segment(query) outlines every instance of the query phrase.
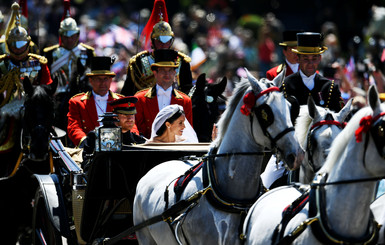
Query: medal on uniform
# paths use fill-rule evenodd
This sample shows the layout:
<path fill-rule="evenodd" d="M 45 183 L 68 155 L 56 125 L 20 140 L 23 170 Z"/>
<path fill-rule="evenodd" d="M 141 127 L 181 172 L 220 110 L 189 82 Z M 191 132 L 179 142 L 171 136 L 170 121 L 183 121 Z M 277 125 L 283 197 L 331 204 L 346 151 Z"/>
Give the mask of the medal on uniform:
<path fill-rule="evenodd" d="M 324 101 L 322 98 L 322 94 L 323 93 L 319 92 L 318 93 L 320 101 L 320 105 L 324 105 L 325 102 Z"/>

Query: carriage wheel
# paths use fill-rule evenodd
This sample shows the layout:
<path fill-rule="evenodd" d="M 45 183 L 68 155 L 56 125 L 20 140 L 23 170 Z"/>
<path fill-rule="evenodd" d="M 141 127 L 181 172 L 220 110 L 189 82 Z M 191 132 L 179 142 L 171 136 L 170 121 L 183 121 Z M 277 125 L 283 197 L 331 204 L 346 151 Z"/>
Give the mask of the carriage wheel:
<path fill-rule="evenodd" d="M 33 215 L 33 244 L 38 245 L 47 245 L 45 244 L 54 245 L 62 245 L 62 237 L 59 232 L 54 226 L 51 221 L 45 204 L 44 197 L 39 187 L 37 191 L 36 191 L 34 208 Z"/>

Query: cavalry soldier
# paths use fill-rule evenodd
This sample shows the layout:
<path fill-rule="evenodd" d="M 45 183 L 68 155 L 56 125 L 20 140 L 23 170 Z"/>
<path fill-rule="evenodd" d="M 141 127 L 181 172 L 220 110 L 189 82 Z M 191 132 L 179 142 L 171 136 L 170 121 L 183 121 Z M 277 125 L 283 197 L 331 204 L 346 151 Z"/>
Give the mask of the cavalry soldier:
<path fill-rule="evenodd" d="M 180 64 L 176 63 L 178 52 L 170 49 L 154 50 L 155 61 L 151 66 L 152 71 L 153 71 L 156 84 L 152 87 L 138 92 L 134 95 L 139 99 L 136 105 L 137 110 L 136 119 L 136 124 L 140 133 L 144 135 L 143 136 L 150 139 L 152 124 L 158 112 L 165 107 L 171 104 L 178 104 L 182 106 L 185 112 L 186 118 L 192 126 L 192 103 L 190 97 L 178 90 L 174 88 L 175 84 L 174 82 L 176 75 L 176 71 Z"/>
<path fill-rule="evenodd" d="M 28 31 L 28 15 L 27 0 L 19 0 L 19 6 L 21 9 L 21 15 L 19 15 L 19 20 L 21 27 L 22 27 Z M 31 40 L 30 42 L 29 53 L 39 54 L 39 47 Z M 5 40 L 5 38 L 1 38 L 0 41 L 0 54 L 3 54 L 8 53 L 6 49 Z M 2 22 L 1 18 L 3 18 L 1 12 L 0 14 L 0 38 L 3 30 L 1 30 Z"/>
<path fill-rule="evenodd" d="M 0 55 L 0 107 L 5 111 L 5 105 L 11 106 L 14 103 L 22 103 L 21 97 L 23 96 L 24 92 L 22 78 L 27 77 L 33 85 L 46 84 L 51 84 L 52 81 L 48 67 L 46 58 L 29 52 L 31 41 L 31 39 L 24 28 L 20 26 L 19 5 L 15 2 L 12 6 L 13 13 L 7 27 L 5 43 L 6 47 L 10 52 L 6 54 Z M 13 126 L 8 130 L 6 138 L 8 140 L 4 142 L 2 137 L 0 137 L 0 153 L 7 151 L 13 147 L 14 145 L 13 137 L 20 137 L 15 133 L 16 121 L 12 121 L 9 126 Z M 13 120 L 19 116 L 13 114 L 11 116 Z"/>
<path fill-rule="evenodd" d="M 94 57 L 94 48 L 79 42 L 79 29 L 76 22 L 70 15 L 70 5 L 69 0 L 64 0 L 64 9 L 63 18 L 60 23 L 59 34 L 59 44 L 48 47 L 43 50 L 45 57 L 47 57 L 52 76 L 58 77 L 59 84 L 55 96 L 57 102 L 55 106 L 55 121 L 54 125 L 64 130 L 67 126 L 68 101 L 73 95 L 91 90 L 91 87 L 85 74 L 89 71 L 88 67 L 90 66 L 91 58 Z"/>
<path fill-rule="evenodd" d="M 285 77 L 297 72 L 299 67 L 297 54 L 292 51 L 293 47 L 295 50 L 297 47 L 297 38 L 296 34 L 300 32 L 300 31 L 293 30 L 283 31 L 283 42 L 278 44 L 283 48 L 283 53 L 285 57 L 285 62 L 267 71 L 266 76 L 266 78 L 270 80 L 271 81 L 280 73 L 286 69 Z"/>
<path fill-rule="evenodd" d="M 58 73 L 63 74 L 64 72 L 67 81 L 62 81 L 63 83 L 59 85 L 59 93 L 61 90 L 65 91 L 65 87 L 69 85 L 68 83 L 73 81 L 73 79 L 77 76 L 85 78 L 86 69 L 90 66 L 90 59 L 95 56 L 94 48 L 85 44 L 79 42 L 79 29 L 75 20 L 70 16 L 70 5 L 69 0 L 64 0 L 64 12 L 62 21 L 60 22 L 59 35 L 59 44 L 44 48 L 44 55 L 48 60 L 48 64 L 53 75 Z M 88 86 L 80 90 L 84 92 L 91 88 Z M 74 84 L 70 85 L 74 87 Z"/>
<path fill-rule="evenodd" d="M 121 93 L 125 95 L 133 95 L 139 90 L 145 89 L 155 85 L 154 75 L 151 69 L 151 66 L 154 62 L 154 52 L 146 50 L 137 54 L 130 59 L 127 69 L 127 77 L 122 89 Z M 149 20 L 142 33 L 142 37 L 146 37 L 145 46 L 151 36 L 151 47 L 154 51 L 161 49 L 170 49 L 174 41 L 174 34 L 171 27 L 168 22 L 168 16 L 164 0 L 155 0 L 153 10 Z M 176 82 L 179 89 L 184 93 L 188 93 L 192 87 L 192 77 L 190 65 L 191 58 L 182 52 L 177 52 L 177 61 L 179 65 L 176 70 L 177 78 Z"/>

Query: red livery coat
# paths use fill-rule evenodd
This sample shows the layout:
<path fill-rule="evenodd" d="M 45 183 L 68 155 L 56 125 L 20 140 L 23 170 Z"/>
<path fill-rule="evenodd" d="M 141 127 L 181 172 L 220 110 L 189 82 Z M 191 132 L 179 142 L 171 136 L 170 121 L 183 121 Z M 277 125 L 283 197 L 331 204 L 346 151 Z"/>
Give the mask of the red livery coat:
<path fill-rule="evenodd" d="M 286 72 L 285 77 L 289 76 L 289 75 L 293 74 L 293 72 L 289 65 L 285 62 L 284 64 L 281 64 L 277 66 L 272 68 L 266 72 L 266 78 L 271 81 L 283 70 L 284 66 L 286 66 Z"/>
<path fill-rule="evenodd" d="M 69 100 L 69 111 L 67 115 L 68 119 L 68 124 L 67 129 L 68 135 L 72 142 L 77 146 L 84 140 L 88 132 L 93 130 L 99 126 L 98 117 L 94 97 L 91 91 L 85 93 L 81 93 L 74 96 Z M 108 101 L 112 101 L 120 98 L 124 95 L 117 94 L 110 91 L 109 94 Z M 112 108 L 108 102 L 106 112 L 112 112 Z M 135 125 L 131 132 L 139 133 Z"/>

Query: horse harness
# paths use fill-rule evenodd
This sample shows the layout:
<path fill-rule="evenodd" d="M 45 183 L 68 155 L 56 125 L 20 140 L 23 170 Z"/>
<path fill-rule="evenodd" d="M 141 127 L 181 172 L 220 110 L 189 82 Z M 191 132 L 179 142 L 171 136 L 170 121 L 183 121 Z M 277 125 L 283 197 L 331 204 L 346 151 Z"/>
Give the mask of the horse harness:
<path fill-rule="evenodd" d="M 308 154 L 308 161 L 314 173 L 318 171 L 319 169 L 320 168 L 317 169 L 314 163 L 313 158 L 313 152 L 316 147 L 317 147 L 317 143 L 315 139 L 314 140 L 314 135 L 313 133 L 322 126 L 325 125 L 335 125 L 341 129 L 345 128 L 346 123 L 341 123 L 333 119 L 332 114 L 328 113 L 325 118 L 325 120 L 322 120 L 314 124 L 313 124 L 308 133 L 307 138 L 307 147 L 306 151 Z"/>
<path fill-rule="evenodd" d="M 369 222 L 367 232 L 363 237 L 357 239 L 353 239 L 336 234 L 329 226 L 328 218 L 325 209 L 325 191 L 324 186 L 331 185 L 345 184 L 370 181 L 377 181 L 385 178 L 385 176 L 371 178 L 351 180 L 347 180 L 332 182 L 326 182 L 328 175 L 325 173 L 320 173 L 315 178 L 308 191 L 304 193 L 296 200 L 284 210 L 282 221 L 275 229 L 272 244 L 277 245 L 282 245 L 291 244 L 309 225 L 315 237 L 321 242 L 327 244 L 376 244 L 379 236 L 379 231 L 381 227 L 374 219 L 372 212 Z M 356 130 L 356 138 L 358 142 L 357 135 L 363 132 L 370 132 L 372 136 L 379 154 L 383 158 L 385 158 L 384 144 L 384 128 L 385 121 L 375 122 L 385 115 L 385 111 L 374 117 L 368 116 L 361 119 L 360 128 Z M 309 205 L 309 217 L 293 230 L 290 234 L 283 236 L 287 225 L 292 218 L 301 211 L 308 201 Z M 365 147 L 363 158 L 364 166 L 365 164 L 365 157 L 369 139 L 369 134 L 366 134 Z M 289 213 L 288 210 L 296 210 Z"/>
<path fill-rule="evenodd" d="M 277 161 L 279 157 L 279 154 L 281 151 L 277 145 L 277 141 L 283 137 L 285 135 L 290 132 L 295 130 L 294 127 L 289 127 L 285 129 L 274 137 L 273 138 L 267 129 L 269 126 L 273 124 L 274 120 L 274 115 L 272 110 L 270 106 L 266 104 L 263 104 L 256 107 L 253 107 L 252 111 L 256 116 L 259 123 L 265 136 L 268 137 L 271 142 L 271 149 L 273 149 L 273 153 L 277 156 Z M 257 94 L 255 100 L 256 101 L 261 97 L 266 94 L 273 92 L 280 92 L 279 88 L 277 87 L 270 87 Z M 251 128 L 251 132 L 253 132 L 253 116 L 249 116 Z"/>

